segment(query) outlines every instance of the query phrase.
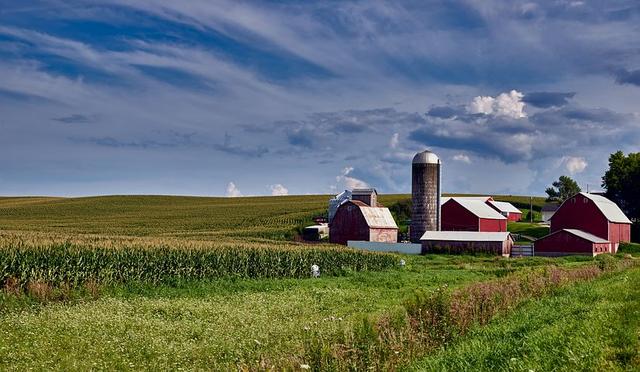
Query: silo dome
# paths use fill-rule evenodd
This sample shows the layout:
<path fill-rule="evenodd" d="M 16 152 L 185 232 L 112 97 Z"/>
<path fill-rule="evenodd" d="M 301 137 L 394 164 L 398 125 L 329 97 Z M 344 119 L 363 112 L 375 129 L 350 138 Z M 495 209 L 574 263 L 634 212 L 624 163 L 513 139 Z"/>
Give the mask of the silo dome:
<path fill-rule="evenodd" d="M 438 156 L 434 153 L 428 150 L 415 154 L 412 163 L 415 164 L 438 164 L 439 160 Z"/>

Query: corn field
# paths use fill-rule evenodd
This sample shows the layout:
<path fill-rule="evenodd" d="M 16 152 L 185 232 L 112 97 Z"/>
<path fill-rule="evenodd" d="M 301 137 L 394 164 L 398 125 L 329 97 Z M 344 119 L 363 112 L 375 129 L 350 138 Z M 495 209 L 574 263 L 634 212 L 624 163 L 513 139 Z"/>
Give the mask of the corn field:
<path fill-rule="evenodd" d="M 102 284 L 130 282 L 166 283 L 184 280 L 196 280 L 222 278 L 306 278 L 311 276 L 310 269 L 313 264 L 320 265 L 322 275 L 332 276 L 341 275 L 352 271 L 381 270 L 393 267 L 396 263 L 395 255 L 358 251 L 341 247 L 320 245 L 311 247 L 292 244 L 279 245 L 256 243 L 229 242 L 222 244 L 154 239 L 142 239 L 97 237 L 77 238 L 62 243 L 62 237 L 45 238 L 41 236 L 32 237 L 28 234 L 11 236 L 0 236 L 0 284 L 13 279 L 24 285 L 30 282 L 45 282 L 54 285 L 66 284 L 77 287 L 88 281 L 96 281 Z"/>

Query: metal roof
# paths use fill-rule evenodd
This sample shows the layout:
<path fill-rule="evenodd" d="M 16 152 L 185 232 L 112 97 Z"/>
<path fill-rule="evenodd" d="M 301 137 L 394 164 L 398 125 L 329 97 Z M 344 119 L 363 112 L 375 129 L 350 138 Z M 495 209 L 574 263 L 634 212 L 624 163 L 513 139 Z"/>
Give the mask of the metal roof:
<path fill-rule="evenodd" d="M 580 194 L 585 197 L 593 201 L 594 203 L 610 222 L 621 223 L 626 223 L 630 224 L 632 223 L 617 205 L 612 201 L 603 196 L 581 192 Z"/>
<path fill-rule="evenodd" d="M 485 203 L 482 199 L 473 198 L 455 197 L 450 198 L 475 215 L 480 218 L 488 219 L 492 219 L 503 220 L 507 218 L 498 212 Z"/>
<path fill-rule="evenodd" d="M 510 203 L 506 202 L 494 201 L 489 200 L 488 203 L 492 204 L 494 206 L 499 210 L 502 212 L 517 213 L 522 213 L 521 211 Z"/>
<path fill-rule="evenodd" d="M 479 200 L 484 202 L 492 200 L 492 197 L 488 196 L 458 196 L 454 197 L 442 197 L 441 200 L 441 204 L 443 204 L 449 200 L 453 198 L 458 199 Z"/>
<path fill-rule="evenodd" d="M 587 232 L 581 230 L 575 229 L 564 229 L 560 231 L 565 231 L 574 235 L 582 238 L 586 240 L 590 241 L 594 243 L 610 243 L 606 240 L 601 238 Z"/>
<path fill-rule="evenodd" d="M 559 207 L 560 206 L 556 203 L 545 203 L 542 208 L 541 211 L 544 212 L 556 212 Z"/>
<path fill-rule="evenodd" d="M 438 156 L 434 153 L 430 151 L 426 150 L 415 155 L 412 162 L 414 164 L 436 164 L 440 163 Z"/>
<path fill-rule="evenodd" d="M 366 221 L 368 226 L 372 228 L 398 228 L 394 219 L 389 209 L 384 207 L 372 207 L 360 201 L 356 200 L 353 200 L 349 202 L 357 206 L 358 206 Z"/>
<path fill-rule="evenodd" d="M 426 231 L 420 240 L 449 241 L 471 241 L 500 242 L 507 240 L 509 236 L 509 232 L 487 232 L 465 231 Z"/>
<path fill-rule="evenodd" d="M 375 188 L 354 188 L 352 191 L 352 195 L 369 195 L 373 193 L 376 193 L 377 195 L 377 192 Z"/>

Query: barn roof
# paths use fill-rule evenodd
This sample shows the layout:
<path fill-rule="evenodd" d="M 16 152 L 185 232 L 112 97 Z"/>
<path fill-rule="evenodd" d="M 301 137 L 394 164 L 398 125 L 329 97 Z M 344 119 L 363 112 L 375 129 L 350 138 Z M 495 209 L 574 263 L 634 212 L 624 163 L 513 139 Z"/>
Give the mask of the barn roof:
<path fill-rule="evenodd" d="M 492 197 L 488 196 L 465 196 L 463 197 L 457 196 L 455 197 L 442 197 L 441 200 L 441 204 L 445 203 L 449 200 L 453 198 L 457 199 L 480 200 L 484 202 L 493 200 Z"/>
<path fill-rule="evenodd" d="M 509 232 L 487 232 L 465 231 L 426 231 L 420 240 L 449 241 L 473 241 L 496 242 L 502 242 L 508 239 Z"/>
<path fill-rule="evenodd" d="M 594 203 L 610 222 L 619 223 L 626 223 L 630 224 L 632 223 L 622 211 L 617 204 L 603 196 L 581 192 L 580 194 L 585 197 L 594 202 Z"/>
<path fill-rule="evenodd" d="M 490 200 L 487 202 L 491 204 L 495 207 L 502 212 L 517 213 L 522 213 L 521 211 L 510 203 L 506 202 L 494 201 Z"/>
<path fill-rule="evenodd" d="M 485 203 L 484 199 L 472 198 L 464 198 L 454 197 L 450 198 L 456 202 L 479 218 L 488 219 L 492 219 L 503 220 L 507 218 L 505 217 Z"/>
<path fill-rule="evenodd" d="M 556 203 L 545 203 L 542 208 L 541 211 L 544 212 L 555 212 L 559 207 L 560 206 Z"/>
<path fill-rule="evenodd" d="M 398 228 L 394 219 L 389 209 L 384 207 L 372 207 L 358 200 L 353 200 L 349 202 L 359 207 L 360 210 L 366 221 L 367 225 L 371 228 Z"/>

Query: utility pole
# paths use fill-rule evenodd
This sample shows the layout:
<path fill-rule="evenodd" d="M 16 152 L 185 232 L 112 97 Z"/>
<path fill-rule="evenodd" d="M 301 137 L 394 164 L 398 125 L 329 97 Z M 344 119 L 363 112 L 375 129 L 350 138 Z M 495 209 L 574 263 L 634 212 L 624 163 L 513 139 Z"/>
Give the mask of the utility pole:
<path fill-rule="evenodd" d="M 530 223 L 533 223 L 533 217 L 532 200 L 532 196 L 530 196 Z"/>

